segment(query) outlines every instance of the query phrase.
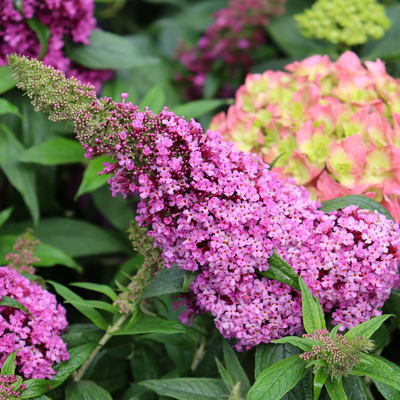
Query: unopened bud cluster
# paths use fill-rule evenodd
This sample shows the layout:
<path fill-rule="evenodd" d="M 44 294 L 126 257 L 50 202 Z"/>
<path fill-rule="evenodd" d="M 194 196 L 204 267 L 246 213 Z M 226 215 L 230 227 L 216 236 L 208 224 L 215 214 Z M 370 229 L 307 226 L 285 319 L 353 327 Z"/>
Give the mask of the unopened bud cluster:
<path fill-rule="evenodd" d="M 313 345 L 312 350 L 299 355 L 304 360 L 310 362 L 317 360 L 324 360 L 325 363 L 314 365 L 314 374 L 321 368 L 324 368 L 328 374 L 335 377 L 339 377 L 340 375 L 347 376 L 350 370 L 360 362 L 360 352 L 368 352 L 373 350 L 374 346 L 372 341 L 362 337 L 358 337 L 351 339 L 347 339 L 339 333 L 332 338 L 330 338 L 328 330 L 325 329 L 321 330 L 317 330 L 312 333 L 303 335 L 303 338 L 319 341 L 320 345 Z"/>
<path fill-rule="evenodd" d="M 25 384 L 18 385 L 18 380 L 17 376 L 13 375 L 3 375 L 1 376 L 0 377 L 0 400 L 9 400 L 19 398 L 19 396 L 20 392 L 26 388 Z"/>

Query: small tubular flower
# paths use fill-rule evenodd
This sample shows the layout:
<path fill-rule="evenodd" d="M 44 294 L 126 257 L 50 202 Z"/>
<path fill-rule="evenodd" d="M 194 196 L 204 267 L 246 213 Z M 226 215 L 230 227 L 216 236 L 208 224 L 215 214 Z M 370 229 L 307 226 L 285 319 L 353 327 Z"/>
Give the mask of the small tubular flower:
<path fill-rule="evenodd" d="M 305 185 L 314 200 L 324 201 L 350 194 L 363 194 L 373 198 L 387 208 L 396 221 L 400 223 L 400 168 L 400 131 L 399 127 L 400 113 L 400 87 L 397 80 L 388 75 L 382 61 L 366 62 L 364 68 L 355 53 L 346 52 L 334 63 L 326 56 L 315 55 L 300 62 L 295 62 L 285 67 L 288 72 L 267 71 L 262 74 L 248 75 L 245 84 L 237 91 L 235 104 L 230 107 L 227 113 L 220 113 L 213 119 L 210 128 L 218 131 L 240 149 L 256 153 L 269 163 L 280 154 L 284 153 L 277 163 L 275 170 L 281 178 L 293 177 L 298 185 Z"/>
<path fill-rule="evenodd" d="M 297 21 L 301 32 L 305 37 L 321 39 L 325 39 L 332 43 L 352 46 L 362 44 L 366 42 L 371 38 L 376 40 L 382 38 L 385 32 L 389 29 L 391 22 L 385 13 L 385 7 L 374 0 L 317 0 L 310 9 L 306 9 L 302 14 L 294 15 Z"/>

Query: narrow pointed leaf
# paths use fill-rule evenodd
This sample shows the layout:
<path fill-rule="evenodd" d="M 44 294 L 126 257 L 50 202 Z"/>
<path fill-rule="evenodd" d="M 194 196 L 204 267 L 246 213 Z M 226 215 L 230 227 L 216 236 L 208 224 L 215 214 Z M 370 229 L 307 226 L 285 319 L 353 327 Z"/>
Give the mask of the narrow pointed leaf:
<path fill-rule="evenodd" d="M 16 81 L 11 77 L 12 75 L 12 71 L 10 70 L 8 65 L 3 65 L 5 66 L 0 67 L 0 94 L 1 94 L 15 87 L 16 83 Z"/>
<path fill-rule="evenodd" d="M 11 207 L 9 207 L 0 212 L 0 227 L 8 220 L 11 215 L 14 208 L 12 205 Z"/>
<path fill-rule="evenodd" d="M 272 170 L 281 157 L 285 154 L 285 152 L 281 154 L 276 157 L 270 164 L 270 171 L 272 171 Z"/>
<path fill-rule="evenodd" d="M 400 390 L 396 389 L 395 388 L 380 381 L 375 379 L 373 379 L 374 384 L 385 399 L 394 400 L 400 400 Z M 400 372 L 400 367 L 397 365 L 387 360 L 383 359 L 383 357 L 377 356 L 376 357 L 387 364 L 393 369 L 398 372 Z M 356 377 L 360 379 L 362 378 Z"/>
<path fill-rule="evenodd" d="M 228 390 L 232 390 L 234 386 L 235 385 L 234 380 L 227 370 L 224 367 L 218 359 L 219 358 L 215 358 L 215 362 L 216 362 L 219 373 Z"/>
<path fill-rule="evenodd" d="M 329 378 L 325 381 L 325 385 L 330 396 L 332 400 L 348 400 L 348 399 L 344 391 L 341 380 L 335 379 L 333 381 Z"/>
<path fill-rule="evenodd" d="M 73 381 L 66 387 L 65 392 L 65 399 L 68 400 L 112 400 L 111 395 L 105 390 L 92 381 Z"/>
<path fill-rule="evenodd" d="M 346 339 L 352 339 L 360 336 L 364 338 L 369 339 L 380 327 L 384 322 L 386 320 L 392 316 L 392 314 L 387 314 L 372 318 L 365 322 L 358 325 L 351 329 L 344 335 Z"/>
<path fill-rule="evenodd" d="M 306 339 L 298 337 L 286 337 L 272 341 L 271 342 L 271 343 L 280 344 L 289 343 L 305 351 L 309 351 L 311 350 L 313 345 L 319 345 L 319 342 L 315 341 L 311 339 Z"/>
<path fill-rule="evenodd" d="M 9 354 L 9 355 L 4 362 L 4 363 L 1 369 L 1 375 L 7 375 L 7 376 L 11 375 L 15 375 L 15 360 L 17 351 L 22 350 L 20 349 L 19 349 L 15 351 Z"/>
<path fill-rule="evenodd" d="M 311 333 L 315 331 L 315 330 L 326 329 L 325 320 L 321 316 L 317 304 L 314 299 L 310 291 L 304 281 L 300 276 L 299 281 L 301 289 L 302 297 L 303 324 L 307 333 Z"/>
<path fill-rule="evenodd" d="M 141 111 L 145 111 L 145 107 L 149 107 L 154 113 L 159 113 L 162 109 L 165 104 L 165 86 L 164 82 L 157 82 L 149 92 L 145 95 L 140 103 L 139 108 Z"/>
<path fill-rule="evenodd" d="M 75 306 L 79 305 L 82 306 L 93 308 L 101 309 L 105 311 L 109 312 L 113 314 L 118 314 L 119 312 L 119 308 L 108 303 L 101 301 L 93 301 L 89 300 L 77 301 L 73 300 L 75 301 L 65 301 L 66 304 L 71 304 Z"/>
<path fill-rule="evenodd" d="M 280 399 L 283 395 L 289 391 L 306 375 L 305 364 L 303 360 L 298 355 L 294 355 L 279 362 L 266 369 L 263 373 L 261 373 L 247 395 L 247 400 L 273 400 Z"/>
<path fill-rule="evenodd" d="M 329 335 L 329 337 L 330 339 L 334 339 L 336 336 L 341 325 L 342 327 L 342 324 L 341 324 L 337 325 L 331 330 L 331 331 Z"/>
<path fill-rule="evenodd" d="M 320 368 L 317 372 L 314 377 L 314 400 L 318 400 L 322 389 L 328 377 L 328 375 L 323 368 Z"/>
<path fill-rule="evenodd" d="M 196 271 L 189 271 L 185 270 L 184 276 L 183 289 L 184 292 L 188 291 L 190 286 L 194 280 L 201 271 L 200 270 Z"/>
<path fill-rule="evenodd" d="M 345 208 L 351 205 L 358 205 L 360 209 L 367 209 L 373 211 L 377 211 L 381 214 L 385 216 L 390 220 L 395 221 L 391 215 L 386 208 L 379 203 L 372 199 L 366 196 L 358 195 L 349 195 L 323 202 L 320 210 L 324 211 L 324 213 L 328 213 L 331 211 Z"/>
<path fill-rule="evenodd" d="M 0 302 L 0 306 L 6 306 L 18 309 L 23 311 L 32 316 L 32 315 L 27 308 L 23 306 L 20 302 L 13 298 L 6 296 L 2 296 L 2 300 Z"/>
<path fill-rule="evenodd" d="M 371 400 L 367 392 L 367 388 L 364 380 L 362 377 L 351 375 L 346 376 L 348 377 L 343 377 L 342 382 L 344 390 L 349 400 Z"/>
<path fill-rule="evenodd" d="M 13 114 L 17 116 L 22 119 L 23 117 L 18 107 L 12 104 L 8 101 L 6 99 L 0 98 L 0 115 L 5 114 Z"/>
<path fill-rule="evenodd" d="M 85 282 L 75 282 L 77 283 L 72 283 L 69 285 L 82 288 L 94 291 L 99 292 L 109 297 L 112 301 L 116 301 L 118 298 L 118 296 L 114 290 L 110 287 L 106 285 L 103 285 Z"/>
<path fill-rule="evenodd" d="M 35 17 L 31 18 L 26 20 L 26 21 L 30 28 L 35 32 L 37 36 L 41 46 L 41 50 L 40 54 L 38 58 L 40 60 L 44 57 L 47 51 L 48 45 L 49 40 L 51 35 L 50 28 L 42 23 L 39 18 Z"/>

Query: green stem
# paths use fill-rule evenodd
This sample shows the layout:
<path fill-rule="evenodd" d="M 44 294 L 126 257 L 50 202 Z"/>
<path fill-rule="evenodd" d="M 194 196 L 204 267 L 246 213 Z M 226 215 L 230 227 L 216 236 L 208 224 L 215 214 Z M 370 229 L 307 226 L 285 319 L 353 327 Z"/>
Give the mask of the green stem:
<path fill-rule="evenodd" d="M 116 323 L 108 328 L 104 336 L 102 337 L 97 346 L 92 352 L 78 371 L 75 377 L 75 381 L 79 381 L 83 376 L 87 368 L 93 359 L 101 349 L 108 341 L 112 337 L 112 333 L 118 330 L 129 316 L 128 314 L 125 314 L 120 317 Z"/>

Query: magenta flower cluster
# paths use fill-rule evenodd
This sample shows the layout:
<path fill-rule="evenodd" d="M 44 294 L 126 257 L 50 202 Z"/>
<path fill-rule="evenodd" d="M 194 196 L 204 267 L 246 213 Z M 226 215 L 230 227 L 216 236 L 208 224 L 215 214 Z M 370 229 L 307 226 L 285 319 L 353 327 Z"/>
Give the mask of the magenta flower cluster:
<path fill-rule="evenodd" d="M 14 399 L 19 397 L 20 392 L 26 388 L 26 384 L 21 384 L 16 390 L 13 386 L 18 380 L 17 376 L 13 375 L 8 376 L 4 375 L 0 375 L 0 400 L 9 400 Z"/>
<path fill-rule="evenodd" d="M 227 71 L 226 80 L 247 74 L 254 63 L 253 52 L 266 42 L 265 28 L 269 22 L 269 18 L 280 15 L 285 11 L 283 5 L 287 0 L 231 0 L 227 7 L 213 14 L 214 21 L 193 49 L 183 51 L 179 58 L 188 71 L 185 79 L 190 86 L 188 88 L 189 96 L 194 98 L 201 97 L 208 74 L 214 69 L 217 62 L 221 60 Z M 231 89 L 227 86 L 222 89 L 222 95 L 231 96 Z"/>
<path fill-rule="evenodd" d="M 52 367 L 54 363 L 68 360 L 69 356 L 66 345 L 59 336 L 67 328 L 66 311 L 62 306 L 57 304 L 55 296 L 35 283 L 20 275 L 16 270 L 5 267 L 0 267 L 0 297 L 7 296 L 17 300 L 30 311 L 31 315 L 24 311 L 6 306 L 0 306 L 0 365 L 2 365 L 9 354 L 16 350 L 21 349 L 16 354 L 16 362 L 17 374 L 24 378 L 49 379 L 56 373 Z"/>
<path fill-rule="evenodd" d="M 88 44 L 92 29 L 96 29 L 96 21 L 93 15 L 94 9 L 94 0 L 23 0 L 22 5 L 23 16 L 15 7 L 13 0 L 1 0 L 0 5 L 0 65 L 7 65 L 7 54 L 16 53 L 38 58 L 41 52 L 41 45 L 36 33 L 30 28 L 26 20 L 35 17 L 39 19 L 43 24 L 49 28 L 51 33 L 48 44 L 48 49 L 42 61 L 47 65 L 52 66 L 62 71 L 68 76 L 73 76 L 85 83 L 91 82 L 99 92 L 103 81 L 111 78 L 113 73 L 108 70 L 90 70 L 71 62 L 64 54 L 64 37 L 69 39 L 76 43 Z"/>

